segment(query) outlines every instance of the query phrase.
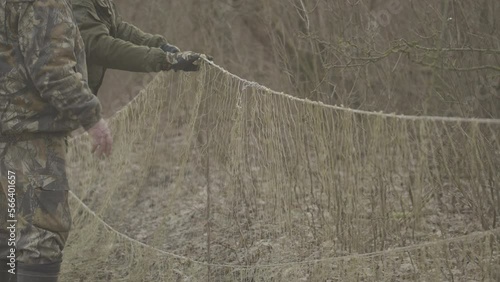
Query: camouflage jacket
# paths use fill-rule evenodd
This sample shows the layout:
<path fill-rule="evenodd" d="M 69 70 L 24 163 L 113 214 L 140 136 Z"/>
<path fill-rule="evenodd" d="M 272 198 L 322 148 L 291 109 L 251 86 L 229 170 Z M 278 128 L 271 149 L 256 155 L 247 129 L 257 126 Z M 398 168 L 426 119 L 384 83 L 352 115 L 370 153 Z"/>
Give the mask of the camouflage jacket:
<path fill-rule="evenodd" d="M 165 60 L 165 54 L 159 47 L 167 42 L 164 37 L 145 33 L 136 27 L 122 20 L 114 3 L 110 0 L 71 0 L 73 5 L 73 10 L 85 44 L 86 50 L 89 81 L 89 85 L 96 96 L 101 85 L 104 75 L 107 68 L 138 72 L 157 72 L 164 68 Z"/>
<path fill-rule="evenodd" d="M 0 6 L 0 139 L 25 136 L 36 136 L 42 134 L 66 134 L 82 126 L 87 129 L 94 125 L 100 118 L 101 106 L 98 100 L 91 92 L 88 86 L 83 42 L 74 20 L 69 0 L 1 0 Z"/>

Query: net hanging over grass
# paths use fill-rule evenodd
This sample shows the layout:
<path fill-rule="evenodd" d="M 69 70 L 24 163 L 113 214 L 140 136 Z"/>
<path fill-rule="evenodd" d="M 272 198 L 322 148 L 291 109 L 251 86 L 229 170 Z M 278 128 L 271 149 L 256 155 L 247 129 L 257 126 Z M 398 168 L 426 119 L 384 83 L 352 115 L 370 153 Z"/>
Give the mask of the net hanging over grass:
<path fill-rule="evenodd" d="M 112 158 L 103 161 L 91 156 L 87 135 L 72 139 L 68 160 L 72 198 L 73 228 L 65 253 L 61 281 L 498 281 L 500 277 L 500 139 L 500 120 L 402 116 L 353 110 L 300 99 L 270 90 L 257 84 L 240 78 L 215 65 L 205 64 L 200 73 L 160 74 L 126 107 L 110 120 L 115 142 Z"/>

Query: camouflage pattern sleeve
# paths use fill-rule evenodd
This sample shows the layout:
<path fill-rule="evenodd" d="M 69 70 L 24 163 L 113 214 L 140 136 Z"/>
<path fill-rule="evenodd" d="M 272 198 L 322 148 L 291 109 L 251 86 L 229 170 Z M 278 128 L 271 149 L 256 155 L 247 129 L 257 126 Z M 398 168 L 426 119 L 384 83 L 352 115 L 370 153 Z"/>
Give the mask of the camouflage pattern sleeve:
<path fill-rule="evenodd" d="M 86 72 L 84 51 L 77 53 L 84 58 L 77 57 L 76 49 L 83 48 L 82 40 L 73 17 L 71 6 L 66 0 L 35 0 L 31 9 L 21 16 L 19 20 L 19 46 L 24 58 L 28 74 L 42 98 L 54 107 L 66 117 L 77 120 L 86 129 L 91 127 L 101 119 L 101 106 L 98 99 L 91 93 L 86 80 Z"/>
<path fill-rule="evenodd" d="M 84 1 L 73 2 L 74 14 L 84 41 L 88 63 L 102 66 L 108 68 L 137 72 L 160 72 L 164 67 L 165 63 L 165 54 L 160 48 L 153 48 L 146 46 L 140 46 L 122 39 L 111 36 L 108 26 L 98 17 L 94 6 Z"/>

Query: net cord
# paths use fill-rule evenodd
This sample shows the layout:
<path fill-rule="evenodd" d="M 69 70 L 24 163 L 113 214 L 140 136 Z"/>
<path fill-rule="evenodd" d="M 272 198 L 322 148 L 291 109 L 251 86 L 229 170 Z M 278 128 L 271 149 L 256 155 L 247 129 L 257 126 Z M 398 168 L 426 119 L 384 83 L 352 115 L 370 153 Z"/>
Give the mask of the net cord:
<path fill-rule="evenodd" d="M 68 191 L 72 197 L 85 211 L 91 215 L 104 227 L 118 236 L 134 244 L 174 258 L 206 266 L 240 268 L 267 268 L 311 264 L 325 262 L 331 262 L 344 261 L 352 259 L 363 259 L 377 257 L 392 254 L 412 251 L 423 248 L 436 246 L 478 238 L 482 237 L 498 235 L 500 228 L 496 228 L 491 230 L 471 233 L 466 235 L 429 242 L 401 247 L 380 251 L 361 254 L 356 254 L 318 259 L 300 261 L 269 264 L 248 265 L 228 264 L 217 264 L 200 261 L 193 259 L 157 248 L 139 241 L 115 229 L 101 218 L 76 195 L 72 191 Z M 335 110 L 351 112 L 357 114 L 416 121 L 416 120 L 467 123 L 500 124 L 500 119 L 484 119 L 470 118 L 450 117 L 428 116 L 418 116 L 391 114 L 380 112 L 376 112 L 354 109 L 333 105 L 328 105 L 318 101 L 314 101 L 295 97 L 285 93 L 275 91 L 254 81 L 250 81 L 230 72 L 222 67 L 208 60 L 205 60 L 208 64 L 242 83 L 244 89 L 250 87 L 275 95 L 281 96 L 291 100 L 323 107 Z M 129 105 L 135 101 L 143 93 L 138 95 L 132 100 L 122 109 L 116 113 L 123 111 Z M 77 136 L 72 138 L 79 138 Z"/>

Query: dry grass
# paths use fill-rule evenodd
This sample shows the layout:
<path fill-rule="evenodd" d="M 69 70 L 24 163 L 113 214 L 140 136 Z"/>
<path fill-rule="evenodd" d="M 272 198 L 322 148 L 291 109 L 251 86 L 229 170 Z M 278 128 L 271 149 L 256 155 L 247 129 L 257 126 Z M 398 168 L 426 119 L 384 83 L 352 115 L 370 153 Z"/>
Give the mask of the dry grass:
<path fill-rule="evenodd" d="M 118 4 L 125 18 L 147 31 L 162 34 L 183 49 L 213 54 L 217 62 L 233 72 L 277 90 L 330 103 L 371 110 L 415 114 L 499 118 L 500 80 L 500 41 L 498 32 L 500 23 L 495 17 L 500 11 L 500 5 L 494 0 L 469 1 L 431 0 L 409 2 L 400 0 L 382 1 L 369 0 L 346 2 L 286 0 L 274 1 L 263 0 L 253 1 L 221 0 L 206 2 L 192 1 L 149 1 L 147 5 L 129 0 L 120 0 Z M 112 113 L 133 96 L 149 81 L 148 77 L 117 72 L 109 75 L 101 96 Z"/>
<path fill-rule="evenodd" d="M 88 158 L 86 148 L 77 142 L 71 151 L 75 193 L 116 230 L 158 249 L 141 246 L 106 228 L 75 201 L 75 227 L 66 256 L 64 281 L 289 281 L 497 281 L 500 277 L 498 221 L 500 217 L 499 156 L 499 125 L 473 122 L 445 122 L 433 120 L 401 120 L 337 110 L 277 96 L 241 83 L 211 67 L 196 75 L 163 74 L 150 84 L 144 97 L 116 117 L 114 124 L 118 150 L 108 164 Z M 125 0 L 118 2 L 126 19 L 151 32 L 164 34 L 178 47 L 213 54 L 217 63 L 248 79 L 259 81 L 274 89 L 305 98 L 362 109 L 410 114 L 499 118 L 499 109 L 499 23 L 495 17 L 500 7 L 494 0 L 468 2 L 446 1 L 324 1 L 281 0 L 277 1 L 151 1 L 147 4 Z M 152 76 L 111 72 L 101 94 L 109 116 L 121 107 L 151 80 Z M 378 15 L 388 16 L 374 25 Z M 186 257 L 182 259 L 162 252 L 167 252 Z"/>

